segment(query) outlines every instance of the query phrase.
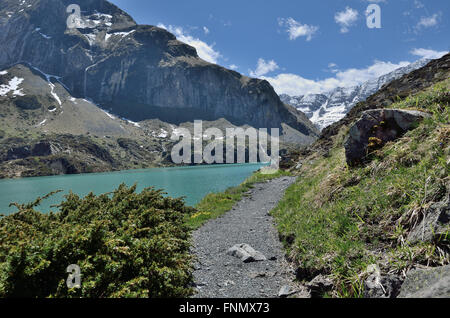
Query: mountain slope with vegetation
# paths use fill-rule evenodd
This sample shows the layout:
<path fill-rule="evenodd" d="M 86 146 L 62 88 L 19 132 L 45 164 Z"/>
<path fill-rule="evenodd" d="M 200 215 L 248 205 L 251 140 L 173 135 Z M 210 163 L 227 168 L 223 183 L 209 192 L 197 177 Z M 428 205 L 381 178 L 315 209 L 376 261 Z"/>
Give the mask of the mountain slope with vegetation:
<path fill-rule="evenodd" d="M 19 64 L 0 72 L 0 178 L 5 178 L 98 172 L 152 167 L 171 164 L 168 151 L 174 143 L 170 139 L 170 134 L 175 128 L 156 120 L 147 121 L 141 125 L 112 115 L 104 111 L 87 99 L 74 98 L 60 82 L 58 78 L 41 72 L 27 65 Z"/>
<path fill-rule="evenodd" d="M 367 100 L 357 106 L 340 122 L 326 129 L 319 140 L 299 157 L 299 162 L 291 171 L 299 176 L 298 180 L 287 192 L 285 197 L 273 213 L 276 218 L 279 230 L 288 250 L 289 257 L 298 266 L 297 277 L 306 283 L 318 277 L 327 282 L 320 291 L 319 296 L 354 297 L 397 297 L 399 289 L 409 270 L 415 268 L 444 266 L 450 263 L 449 231 L 450 155 L 450 71 L 449 54 L 441 59 L 395 81 Z M 374 108 L 420 110 L 431 115 L 415 128 L 399 138 L 371 151 L 365 163 L 350 168 L 346 162 L 344 144 L 351 126 L 361 115 L 363 111 Z M 376 282 L 375 287 L 371 283 L 371 279 Z"/>

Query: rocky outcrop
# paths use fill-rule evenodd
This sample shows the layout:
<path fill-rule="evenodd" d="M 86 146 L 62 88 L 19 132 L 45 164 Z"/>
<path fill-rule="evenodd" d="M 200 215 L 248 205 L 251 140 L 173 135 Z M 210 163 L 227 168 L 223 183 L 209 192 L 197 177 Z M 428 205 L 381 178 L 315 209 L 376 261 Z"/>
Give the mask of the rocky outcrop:
<path fill-rule="evenodd" d="M 364 290 L 363 294 L 365 298 L 395 298 L 399 293 L 400 288 L 402 283 L 399 277 L 395 275 L 382 275 L 380 268 L 375 264 L 370 264 L 363 275 L 369 275 L 364 281 Z"/>
<path fill-rule="evenodd" d="M 17 107 L 23 110 L 34 110 L 38 109 L 42 107 L 42 105 L 39 101 L 35 96 L 20 96 L 16 98 L 14 102 Z"/>
<path fill-rule="evenodd" d="M 313 298 L 323 297 L 324 294 L 332 290 L 333 286 L 333 282 L 331 278 L 323 275 L 317 275 L 313 280 L 306 284 L 307 288 L 309 289 L 310 293 Z"/>
<path fill-rule="evenodd" d="M 247 124 L 257 128 L 283 128 L 282 124 L 287 124 L 312 140 L 318 136 L 318 131 L 306 116 L 293 107 L 284 104 L 267 81 L 249 78 L 238 73 L 201 60 L 193 47 L 178 41 L 174 35 L 158 27 L 142 25 L 137 25 L 133 19 L 115 6 L 104 0 L 85 0 L 81 5 L 84 20 L 89 21 L 84 28 L 68 29 L 66 23 L 68 15 L 66 8 L 72 1 L 60 0 L 46 0 L 34 1 L 30 7 L 22 7 L 18 1 L 6 0 L 0 3 L 0 68 L 5 68 L 15 63 L 27 63 L 47 74 L 58 76 L 58 80 L 66 86 L 75 97 L 87 97 L 114 114 L 136 121 L 157 118 L 173 124 L 177 124 L 195 119 L 212 120 L 225 118 L 235 125 Z"/>
<path fill-rule="evenodd" d="M 450 197 L 448 189 L 447 193 L 445 198 L 439 202 L 433 204 L 428 208 L 424 209 L 424 219 L 408 234 L 407 241 L 412 244 L 422 241 L 425 242 L 430 242 L 435 240 L 439 241 L 447 237 L 450 229 Z"/>
<path fill-rule="evenodd" d="M 363 162 L 370 152 L 390 141 L 396 140 L 409 130 L 415 127 L 418 123 L 429 115 L 423 112 L 392 109 L 383 109 L 379 110 L 372 110 L 364 112 L 361 117 L 350 129 L 349 135 L 345 143 L 345 147 L 347 163 L 351 166 Z"/>
<path fill-rule="evenodd" d="M 42 141 L 44 142 L 39 142 L 31 146 L 27 145 L 20 146 L 11 148 L 7 151 L 6 160 L 13 160 L 26 158 L 34 156 L 37 157 L 48 156 L 56 154 L 60 152 L 58 145 L 47 141 Z"/>
<path fill-rule="evenodd" d="M 415 270 L 410 272 L 407 277 L 401 288 L 399 298 L 450 298 L 450 265 L 447 266 L 424 270 Z"/>

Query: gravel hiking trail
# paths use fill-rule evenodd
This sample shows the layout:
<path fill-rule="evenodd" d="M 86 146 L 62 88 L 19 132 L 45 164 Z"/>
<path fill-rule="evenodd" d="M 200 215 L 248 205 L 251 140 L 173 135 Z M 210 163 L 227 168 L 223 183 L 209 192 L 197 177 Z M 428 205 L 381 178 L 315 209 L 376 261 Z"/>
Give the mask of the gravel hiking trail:
<path fill-rule="evenodd" d="M 289 296 L 300 292 L 300 287 L 293 282 L 295 278 L 294 272 L 285 259 L 285 254 L 276 229 L 273 217 L 269 213 L 279 202 L 287 188 L 296 181 L 294 177 L 283 177 L 263 183 L 255 184 L 253 189 L 244 195 L 243 199 L 234 206 L 232 210 L 220 217 L 210 221 L 193 233 L 193 252 L 197 258 L 194 274 L 194 279 L 196 291 L 195 298 L 271 298 L 278 297 L 280 292 L 284 290 L 284 296 Z M 228 250 L 238 244 L 248 244 L 255 250 L 263 254 L 268 260 L 255 262 L 244 262 L 240 258 L 229 255 Z"/>

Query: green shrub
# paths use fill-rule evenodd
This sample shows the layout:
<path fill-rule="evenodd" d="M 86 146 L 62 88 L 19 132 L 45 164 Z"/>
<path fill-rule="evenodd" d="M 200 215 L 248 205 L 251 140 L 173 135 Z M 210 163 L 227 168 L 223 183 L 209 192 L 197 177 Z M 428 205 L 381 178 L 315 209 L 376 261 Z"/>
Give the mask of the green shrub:
<path fill-rule="evenodd" d="M 183 200 L 164 197 L 161 192 L 150 188 L 137 195 L 135 186 L 129 188 L 122 184 L 114 193 L 97 196 L 91 194 L 82 199 L 74 194 L 69 194 L 61 204 L 58 213 L 43 214 L 34 210 L 41 200 L 25 205 L 17 205 L 19 212 L 0 219 L 0 297 L 89 297 L 96 298 L 119 297 L 185 297 L 191 295 L 191 290 L 188 286 L 192 279 L 191 258 L 189 251 L 189 232 L 184 223 L 185 214 L 192 214 L 191 208 L 185 206 Z M 81 270 L 81 289 L 68 289 L 66 282 L 68 275 L 66 268 L 71 264 L 77 264 Z"/>

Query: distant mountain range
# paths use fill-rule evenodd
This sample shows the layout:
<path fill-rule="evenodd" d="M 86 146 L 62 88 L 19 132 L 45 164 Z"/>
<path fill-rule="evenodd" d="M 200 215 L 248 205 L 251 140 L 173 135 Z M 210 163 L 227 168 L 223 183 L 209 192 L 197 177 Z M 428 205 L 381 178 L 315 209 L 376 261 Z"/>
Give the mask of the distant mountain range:
<path fill-rule="evenodd" d="M 358 103 L 364 101 L 379 90 L 385 85 L 411 72 L 424 66 L 431 61 L 428 59 L 421 59 L 405 67 L 400 68 L 392 72 L 375 79 L 366 82 L 361 85 L 347 88 L 339 87 L 327 93 L 321 94 L 312 94 L 297 96 L 290 96 L 286 94 L 279 95 L 282 101 L 293 106 L 303 113 L 321 130 L 326 127 L 340 120 Z"/>

